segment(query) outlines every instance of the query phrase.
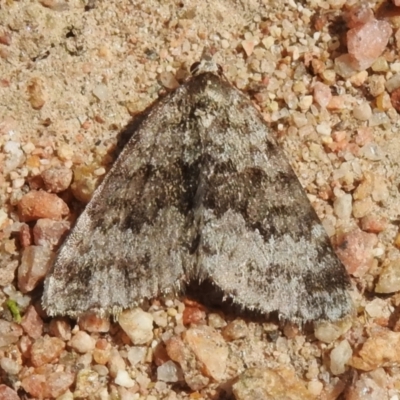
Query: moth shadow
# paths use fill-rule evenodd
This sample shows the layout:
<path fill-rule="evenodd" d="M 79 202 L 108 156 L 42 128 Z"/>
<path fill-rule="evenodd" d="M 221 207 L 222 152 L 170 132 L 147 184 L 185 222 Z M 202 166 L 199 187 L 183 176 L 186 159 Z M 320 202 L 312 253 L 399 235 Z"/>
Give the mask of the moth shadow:
<path fill-rule="evenodd" d="M 241 318 L 255 322 L 263 323 L 266 322 L 275 322 L 280 324 L 277 311 L 266 315 L 256 310 L 247 308 L 235 302 L 231 297 L 227 297 L 225 293 L 208 278 L 200 283 L 198 282 L 191 282 L 186 285 L 185 294 L 187 298 L 195 301 L 212 310 L 223 312 L 225 316 L 230 319 Z"/>

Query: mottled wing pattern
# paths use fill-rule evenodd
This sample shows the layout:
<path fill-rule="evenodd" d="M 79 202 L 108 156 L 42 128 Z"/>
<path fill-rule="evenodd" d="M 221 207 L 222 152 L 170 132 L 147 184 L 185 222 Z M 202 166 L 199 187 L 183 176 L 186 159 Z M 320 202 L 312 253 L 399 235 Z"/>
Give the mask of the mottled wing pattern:
<path fill-rule="evenodd" d="M 282 318 L 300 322 L 320 319 L 337 320 L 351 311 L 351 303 L 347 290 L 349 282 L 346 272 L 334 253 L 326 234 L 296 176 L 259 113 L 247 98 L 217 74 L 203 71 L 155 105 L 123 150 L 60 250 L 52 271 L 46 280 L 43 304 L 50 314 L 78 315 L 90 309 L 112 314 L 165 292 L 177 291 L 188 281 L 209 279 L 238 304 L 265 313 L 277 311 Z"/>
<path fill-rule="evenodd" d="M 349 279 L 343 266 L 333 251 L 330 241 L 287 159 L 266 126 L 259 113 L 243 94 L 214 75 L 204 75 L 197 78 L 196 84 L 203 89 L 199 91 L 198 107 L 195 113 L 202 139 L 202 163 L 197 204 L 199 218 L 198 229 L 200 238 L 197 253 L 197 266 L 202 278 L 209 278 L 229 297 L 242 306 L 264 312 L 278 311 L 281 317 L 294 321 L 302 321 L 322 319 L 336 320 L 351 312 L 351 301 L 348 293 Z"/>
<path fill-rule="evenodd" d="M 185 132 L 190 132 L 190 122 L 186 119 L 192 111 L 192 106 L 187 98 L 188 89 L 182 86 L 155 105 L 147 117 L 126 145 L 102 183 L 98 188 L 70 234 L 60 249 L 52 271 L 46 279 L 43 301 L 44 306 L 50 315 L 65 314 L 73 316 L 78 315 L 90 309 L 103 313 L 116 313 L 125 308 L 133 306 L 145 298 L 151 298 L 166 292 L 179 290 L 182 281 L 187 281 L 194 268 L 192 241 L 196 234 L 193 222 L 192 204 L 197 185 L 199 151 L 201 147 L 199 135 L 194 132 L 185 137 Z"/>

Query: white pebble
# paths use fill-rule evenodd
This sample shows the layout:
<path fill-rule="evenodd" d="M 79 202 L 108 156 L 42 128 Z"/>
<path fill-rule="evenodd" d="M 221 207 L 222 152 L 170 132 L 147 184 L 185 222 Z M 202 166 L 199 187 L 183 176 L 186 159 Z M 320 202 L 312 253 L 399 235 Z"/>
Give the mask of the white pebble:
<path fill-rule="evenodd" d="M 117 373 L 117 375 L 115 378 L 115 383 L 126 388 L 132 388 L 134 385 L 135 387 L 135 382 L 130 376 L 127 371 L 123 370 L 119 370 Z"/>
<path fill-rule="evenodd" d="M 158 311 L 154 311 L 152 314 L 155 324 L 159 326 L 160 327 L 166 327 L 168 322 L 167 315 L 168 317 L 167 312 L 163 311 L 165 310 L 162 310 Z"/>
<path fill-rule="evenodd" d="M 108 87 L 104 84 L 99 84 L 93 89 L 93 93 L 95 97 L 97 97 L 100 101 L 104 101 L 108 99 L 109 97 L 109 92 Z"/>
<path fill-rule="evenodd" d="M 317 133 L 318 133 L 322 135 L 329 136 L 331 133 L 331 128 L 329 124 L 330 123 L 325 122 L 321 122 L 323 123 L 317 125 L 316 128 Z"/>
<path fill-rule="evenodd" d="M 145 344 L 149 342 L 153 339 L 153 319 L 152 315 L 138 308 L 130 310 L 127 310 L 121 313 L 119 317 L 119 323 L 121 327 L 129 337 L 134 345 L 138 345 Z"/>
<path fill-rule="evenodd" d="M 363 121 L 367 121 L 371 118 L 372 114 L 372 110 L 370 106 L 367 102 L 364 102 L 359 105 L 355 106 L 353 110 L 353 116 L 358 120 Z"/>
<path fill-rule="evenodd" d="M 350 218 L 352 211 L 352 195 L 350 194 L 343 194 L 343 195 L 335 199 L 334 204 L 334 211 L 337 217 L 343 220 L 346 220 Z"/>
<path fill-rule="evenodd" d="M 364 157 L 365 158 L 372 161 L 378 161 L 382 159 L 383 157 L 383 152 L 381 148 L 376 143 L 372 142 L 365 144 L 361 149 L 361 152 Z"/>
<path fill-rule="evenodd" d="M 341 374 L 345 372 L 345 366 L 351 357 L 352 355 L 352 350 L 350 345 L 347 340 L 343 340 L 333 349 L 330 355 L 330 359 L 331 363 L 330 366 L 331 372 L 335 375 Z"/>
<path fill-rule="evenodd" d="M 372 318 L 376 318 L 389 319 L 393 311 L 390 306 L 385 300 L 378 298 L 376 298 L 370 302 L 365 306 L 365 310 L 368 315 Z"/>
<path fill-rule="evenodd" d="M 326 321 L 320 322 L 316 324 L 314 333 L 316 338 L 321 341 L 325 343 L 331 343 L 337 339 L 347 331 L 351 328 L 351 323 L 348 319 L 344 319 L 334 323 Z"/>
<path fill-rule="evenodd" d="M 9 141 L 4 144 L 3 149 L 4 153 L 8 154 L 7 158 L 4 164 L 3 172 L 9 173 L 14 170 L 20 166 L 24 163 L 26 158 L 23 152 L 20 147 L 20 143 L 12 141 Z"/>
<path fill-rule="evenodd" d="M 12 187 L 15 189 L 21 188 L 24 184 L 25 183 L 25 179 L 23 178 L 17 178 L 12 181 Z"/>
<path fill-rule="evenodd" d="M 83 331 L 78 331 L 72 338 L 69 344 L 73 349 L 80 353 L 86 353 L 94 350 L 95 344 L 96 343 L 95 339 L 90 336 L 90 335 Z"/>
<path fill-rule="evenodd" d="M 5 143 L 3 147 L 3 151 L 7 154 L 16 154 L 20 152 L 20 143 L 13 141 L 9 141 Z"/>
<path fill-rule="evenodd" d="M 133 366 L 144 361 L 145 357 L 146 357 L 147 349 L 146 347 L 139 346 L 136 346 L 132 347 L 128 350 L 127 357 L 131 365 Z"/>
<path fill-rule="evenodd" d="M 170 382 L 177 382 L 182 379 L 182 372 L 180 369 L 180 367 L 171 360 L 169 360 L 157 368 L 157 378 L 159 381 Z"/>
<path fill-rule="evenodd" d="M 388 92 L 390 93 L 392 92 L 396 89 L 400 87 L 400 74 L 396 74 L 386 81 L 385 86 Z"/>
<path fill-rule="evenodd" d="M 4 357 L 0 359 L 0 366 L 2 370 L 6 373 L 10 375 L 16 375 L 20 372 L 21 368 L 21 365 L 11 358 Z"/>
<path fill-rule="evenodd" d="M 309 392 L 315 396 L 319 396 L 322 392 L 323 388 L 323 386 L 322 382 L 315 380 L 313 380 L 308 383 L 308 388 Z"/>

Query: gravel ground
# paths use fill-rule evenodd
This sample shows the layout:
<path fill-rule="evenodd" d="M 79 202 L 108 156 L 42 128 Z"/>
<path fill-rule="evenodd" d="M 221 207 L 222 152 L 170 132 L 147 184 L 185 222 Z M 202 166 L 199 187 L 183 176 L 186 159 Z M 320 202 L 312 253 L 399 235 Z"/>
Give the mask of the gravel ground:
<path fill-rule="evenodd" d="M 400 103 L 400 8 L 390 2 L 322 1 L 228 1 L 209 2 L 102 1 L 4 0 L 0 3 L 0 212 L 0 399 L 64 399 L 303 399 L 400 399 L 400 294 L 399 173 L 400 138 L 398 134 Z M 117 155 L 118 135 L 130 119 L 187 77 L 190 65 L 198 60 L 205 46 L 211 47 L 227 78 L 252 99 L 281 143 L 346 268 L 352 277 L 355 314 L 335 323 L 321 322 L 300 327 L 271 318 L 235 311 L 226 306 L 210 307 L 189 297 L 155 299 L 139 308 L 123 312 L 118 323 L 87 314 L 77 322 L 63 317 L 48 318 L 41 307 L 42 282 L 59 245 Z"/>

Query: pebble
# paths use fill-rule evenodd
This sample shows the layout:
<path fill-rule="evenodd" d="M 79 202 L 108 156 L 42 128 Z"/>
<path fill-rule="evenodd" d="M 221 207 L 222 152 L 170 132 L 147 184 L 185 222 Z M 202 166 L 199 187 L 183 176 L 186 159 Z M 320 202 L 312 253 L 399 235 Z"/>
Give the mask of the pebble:
<path fill-rule="evenodd" d="M 71 185 L 71 190 L 74 197 L 78 200 L 84 203 L 88 203 L 90 200 L 95 189 L 96 189 L 98 181 L 98 177 L 93 175 L 93 169 L 86 166 L 82 166 L 74 169 L 74 179 Z"/>
<path fill-rule="evenodd" d="M 372 114 L 372 110 L 370 105 L 366 102 L 356 105 L 353 109 L 353 117 L 360 121 L 367 121 L 371 118 Z"/>
<path fill-rule="evenodd" d="M 400 74 L 396 74 L 386 80 L 384 85 L 386 89 L 389 93 L 391 93 L 395 90 L 399 88 L 400 88 Z"/>
<path fill-rule="evenodd" d="M 311 106 L 313 101 L 313 97 L 309 95 L 305 95 L 307 96 L 303 96 L 299 102 L 299 107 L 303 112 L 308 110 Z"/>
<path fill-rule="evenodd" d="M 313 380 L 308 383 L 307 388 L 310 393 L 317 398 L 321 395 L 323 388 L 323 383 L 317 380 Z"/>
<path fill-rule="evenodd" d="M 178 364 L 171 360 L 169 360 L 157 368 L 157 379 L 161 381 L 168 382 L 175 382 L 182 381 L 183 379 L 183 374 L 182 370 Z"/>
<path fill-rule="evenodd" d="M 156 311 L 152 312 L 152 314 L 154 321 L 155 324 L 160 327 L 166 327 L 168 323 L 168 315 L 166 311 L 162 310 L 158 311 Z"/>
<path fill-rule="evenodd" d="M 224 327 L 228 324 L 227 323 L 219 314 L 215 313 L 212 313 L 208 314 L 208 325 L 216 329 L 219 329 Z"/>
<path fill-rule="evenodd" d="M 93 91 L 93 95 L 99 100 L 104 102 L 105 101 L 108 99 L 110 94 L 107 85 L 101 83 L 94 87 Z"/>
<path fill-rule="evenodd" d="M 364 177 L 362 181 L 357 187 L 353 193 L 353 198 L 356 200 L 362 200 L 366 198 L 371 195 L 374 188 L 374 176 L 370 173 L 365 173 Z"/>
<path fill-rule="evenodd" d="M 166 71 L 164 71 L 160 73 L 158 78 L 160 82 L 166 89 L 173 90 L 179 87 L 179 83 L 172 72 Z"/>
<path fill-rule="evenodd" d="M 379 233 L 383 231 L 387 228 L 387 218 L 375 214 L 375 213 L 371 213 L 369 214 L 364 216 L 361 220 L 361 229 L 364 231 L 372 233 Z"/>
<path fill-rule="evenodd" d="M 25 222 L 34 221 L 43 218 L 47 218 L 55 220 L 61 220 L 62 217 L 69 214 L 69 209 L 66 203 L 56 195 L 42 191 L 37 191 L 33 190 L 23 196 L 18 204 L 18 212 L 20 221 Z"/>
<path fill-rule="evenodd" d="M 26 159 L 24 152 L 19 148 L 21 147 L 20 143 L 13 141 L 7 141 L 3 147 L 3 151 L 7 156 L 6 160 L 3 167 L 3 173 L 9 173 L 13 171 L 22 165 L 23 165 Z"/>
<path fill-rule="evenodd" d="M 147 352 L 147 348 L 143 346 L 133 346 L 128 350 L 127 357 L 131 365 L 134 366 L 144 361 L 146 357 Z"/>
<path fill-rule="evenodd" d="M 107 367 L 103 365 L 97 364 L 92 366 L 92 369 L 100 375 L 98 376 L 106 377 L 109 373 L 109 371 Z"/>
<path fill-rule="evenodd" d="M 225 374 L 225 373 L 229 351 L 226 342 L 220 333 L 214 329 L 206 325 L 193 327 L 187 330 L 184 339 L 185 342 L 193 352 L 198 360 L 204 365 L 206 375 L 211 377 L 217 382 L 222 380 Z"/>
<path fill-rule="evenodd" d="M 18 267 L 19 263 L 18 259 L 13 261 L 8 261 L 4 266 L 4 263 L 0 269 L 0 286 L 4 287 L 11 284 L 14 281 L 15 277 L 15 272 Z"/>
<path fill-rule="evenodd" d="M 315 398 L 307 389 L 303 381 L 296 377 L 295 371 L 288 367 L 282 367 L 277 369 L 265 368 L 249 368 L 243 373 L 239 377 L 238 381 L 231 387 L 236 400 L 252 400 L 256 399 L 275 400 L 315 400 Z"/>
<path fill-rule="evenodd" d="M 111 377 L 115 378 L 116 377 L 119 370 L 124 370 L 126 369 L 126 365 L 124 360 L 120 354 L 117 349 L 113 348 L 111 349 L 110 350 L 110 356 L 108 361 L 107 366 L 110 372 Z"/>
<path fill-rule="evenodd" d="M 391 105 L 395 108 L 397 112 L 400 112 L 400 88 L 396 88 L 391 94 L 390 97 Z"/>
<path fill-rule="evenodd" d="M 67 319 L 63 317 L 57 317 L 59 318 L 54 318 L 50 321 L 49 328 L 49 333 L 53 336 L 57 337 L 63 340 L 63 341 L 67 341 L 71 339 L 71 327 Z"/>
<path fill-rule="evenodd" d="M 91 352 L 94 350 L 96 342 L 94 338 L 93 338 L 87 333 L 83 331 L 78 331 L 72 338 L 69 343 L 69 346 L 73 349 L 79 353 L 83 354 L 86 353 Z"/>
<path fill-rule="evenodd" d="M 378 57 L 382 54 L 386 47 L 389 39 L 393 31 L 389 22 L 382 20 L 371 19 L 364 24 L 358 24 L 347 32 L 347 45 L 349 53 L 355 60 L 355 64 L 358 70 L 364 70 L 370 67 Z"/>
<path fill-rule="evenodd" d="M 331 372 L 335 375 L 339 375 L 344 373 L 346 369 L 346 365 L 352 356 L 352 350 L 349 342 L 345 339 L 340 342 L 330 353 L 330 368 Z"/>
<path fill-rule="evenodd" d="M 57 149 L 57 154 L 61 161 L 68 161 L 72 159 L 74 155 L 74 152 L 72 148 L 68 144 L 62 143 L 64 144 L 60 144 Z"/>
<path fill-rule="evenodd" d="M 22 336 L 18 344 L 22 355 L 26 358 L 30 358 L 30 353 L 32 342 L 32 340 L 27 336 Z"/>
<path fill-rule="evenodd" d="M 33 339 L 37 339 L 41 337 L 43 330 L 43 321 L 40 317 L 35 308 L 31 304 L 26 311 L 21 321 L 21 325 L 26 334 Z"/>
<path fill-rule="evenodd" d="M 333 110 L 331 111 L 337 110 L 341 110 L 345 108 L 345 101 L 344 96 L 333 96 L 330 102 L 327 107 L 328 110 Z"/>
<path fill-rule="evenodd" d="M 58 167 L 54 167 L 46 170 L 41 173 L 41 175 L 44 184 L 47 191 L 54 193 L 58 193 L 63 191 L 67 189 L 70 185 L 72 181 L 73 175 L 72 170 L 65 167 L 62 166 Z"/>
<path fill-rule="evenodd" d="M 183 312 L 182 321 L 184 325 L 188 325 L 192 323 L 197 324 L 205 321 L 206 315 L 205 311 L 200 308 L 202 307 L 190 306 L 186 306 Z"/>
<path fill-rule="evenodd" d="M 256 44 L 254 40 L 243 40 L 241 43 L 242 47 L 244 50 L 248 58 L 250 56 L 253 52 Z"/>
<path fill-rule="evenodd" d="M 392 365 L 400 363 L 400 332 L 393 332 L 387 329 L 378 329 L 371 332 L 371 336 L 365 341 L 358 353 L 358 356 L 353 357 L 350 364 L 355 368 L 365 371 L 370 371 L 380 367 L 389 367 Z"/>
<path fill-rule="evenodd" d="M 55 247 L 59 245 L 65 237 L 66 233 L 70 230 L 71 226 L 70 222 L 66 221 L 56 221 L 46 218 L 41 218 L 43 219 L 38 219 L 33 229 L 33 236 L 35 245 L 42 246 Z"/>
<path fill-rule="evenodd" d="M 368 72 L 364 70 L 357 73 L 350 78 L 350 82 L 351 82 L 353 86 L 359 87 L 364 84 L 364 83 L 368 77 Z"/>
<path fill-rule="evenodd" d="M 345 266 L 348 273 L 354 276 L 359 277 L 363 276 L 371 266 L 373 261 L 373 250 L 378 242 L 378 237 L 374 234 L 364 232 L 358 229 L 355 229 L 344 234 L 339 238 L 336 250 L 337 254 Z"/>
<path fill-rule="evenodd" d="M 351 328 L 352 324 L 350 319 L 345 318 L 336 322 L 330 322 L 326 321 L 315 323 L 315 329 L 314 334 L 317 339 L 323 342 L 328 344 L 333 342 L 343 335 Z"/>
<path fill-rule="evenodd" d="M 45 392 L 41 395 L 48 393 L 48 397 L 53 398 L 57 398 L 64 393 L 71 387 L 75 380 L 75 376 L 72 372 L 66 371 L 56 372 L 50 374 L 46 377 Z"/>
<path fill-rule="evenodd" d="M 385 76 L 374 74 L 368 78 L 368 88 L 370 93 L 373 97 L 377 97 L 382 94 L 385 93 L 385 83 L 387 82 L 384 77 Z"/>
<path fill-rule="evenodd" d="M 388 111 L 393 105 L 391 100 L 391 96 L 387 93 L 385 92 L 376 97 L 376 104 L 379 111 Z"/>
<path fill-rule="evenodd" d="M 334 212 L 337 216 L 339 218 L 342 220 L 347 220 L 351 217 L 352 209 L 352 195 L 350 194 L 346 194 L 346 193 L 338 197 L 334 200 L 333 208 L 334 206 Z"/>
<path fill-rule="evenodd" d="M 387 388 L 384 382 L 383 386 L 381 381 L 376 382 L 375 380 L 371 378 L 370 374 L 363 373 L 358 375 L 356 379 L 352 380 L 351 384 L 346 390 L 346 400 L 377 400 L 375 399 L 384 400 L 398 400 L 398 396 L 389 397 Z"/>
<path fill-rule="evenodd" d="M 95 333 L 104 333 L 109 332 L 110 328 L 110 322 L 109 318 L 102 318 L 92 312 L 87 312 L 79 318 L 78 322 L 80 329 L 88 332 Z"/>
<path fill-rule="evenodd" d="M 23 187 L 25 183 L 25 179 L 23 178 L 15 178 L 17 179 L 13 179 L 12 184 L 13 189 L 18 189 Z"/>
<path fill-rule="evenodd" d="M 134 345 L 138 345 L 145 344 L 149 342 L 153 339 L 153 318 L 151 314 L 146 312 L 139 308 L 135 308 L 137 309 L 127 310 L 121 313 L 118 320 L 119 324 L 121 327 L 131 340 Z"/>
<path fill-rule="evenodd" d="M 3 384 L 0 384 L 0 398 L 3 400 L 20 400 L 20 398 L 17 393 L 17 392 L 12 389 L 9 387 Z"/>
<path fill-rule="evenodd" d="M 52 361 L 59 357 L 59 356 L 65 347 L 65 342 L 58 338 L 45 336 L 36 340 L 32 345 L 31 350 L 31 362 L 34 367 L 39 367 Z"/>
<path fill-rule="evenodd" d="M 28 246 L 23 251 L 20 265 L 18 269 L 18 288 L 23 294 L 31 291 L 43 280 L 50 268 L 53 262 L 55 254 L 53 252 L 50 248 L 42 246 Z"/>
<path fill-rule="evenodd" d="M 352 211 L 354 218 L 358 219 L 364 217 L 370 213 L 373 207 L 373 202 L 371 198 L 367 196 L 367 198 L 360 200 L 356 200 L 353 204 Z"/>
<path fill-rule="evenodd" d="M 331 127 L 329 123 L 325 121 L 322 122 L 316 126 L 316 130 L 318 134 L 326 136 L 330 136 L 332 131 Z"/>
<path fill-rule="evenodd" d="M 119 370 L 114 380 L 114 382 L 118 385 L 122 386 L 126 388 L 131 388 L 135 386 L 136 384 L 136 382 L 130 377 L 129 373 L 125 370 Z"/>
<path fill-rule="evenodd" d="M 349 54 L 343 54 L 336 58 L 335 57 L 334 65 L 334 69 L 337 74 L 342 77 L 346 79 L 349 78 L 354 75 L 358 72 L 356 68 L 353 63 L 354 61 L 353 57 Z"/>
<path fill-rule="evenodd" d="M 382 150 L 378 144 L 372 142 L 364 145 L 361 149 L 361 155 L 365 158 L 372 161 L 378 161 L 382 159 L 384 155 Z"/>
<path fill-rule="evenodd" d="M 136 377 L 136 381 L 139 385 L 141 389 L 143 391 L 147 389 L 151 382 L 151 380 L 148 376 L 144 374 L 138 373 Z"/>
<path fill-rule="evenodd" d="M 365 307 L 365 311 L 368 315 L 369 317 L 373 318 L 378 319 L 381 321 L 388 321 L 392 314 L 392 310 L 389 304 L 384 300 L 379 298 L 376 298 L 371 301 L 367 303 Z"/>
<path fill-rule="evenodd" d="M 17 361 L 11 358 L 3 357 L 1 358 L 0 359 L 0 366 L 1 368 L 6 374 L 11 375 L 16 375 L 21 371 L 22 367 Z"/>
<path fill-rule="evenodd" d="M 236 319 L 228 324 L 222 331 L 222 335 L 226 340 L 230 341 L 235 340 L 246 337 L 249 334 L 247 325 L 244 320 L 240 319 Z"/>
<path fill-rule="evenodd" d="M 105 339 L 101 338 L 97 340 L 94 351 L 93 352 L 93 357 L 96 363 L 101 365 L 105 365 L 106 364 L 110 361 L 111 353 L 111 344 Z"/>
<path fill-rule="evenodd" d="M 61 372 L 55 372 L 44 375 L 42 374 L 33 374 L 29 375 L 22 380 L 21 385 L 31 396 L 39 398 L 56 398 L 66 392 L 73 383 L 75 379 L 75 377 L 73 373 L 65 371 Z"/>
<path fill-rule="evenodd" d="M 102 384 L 99 378 L 98 373 L 92 370 L 87 368 L 88 369 L 81 369 L 77 374 L 75 388 L 73 395 L 73 399 L 80 398 L 92 398 L 93 395 L 97 394 Z"/>
<path fill-rule="evenodd" d="M 178 336 L 172 336 L 166 343 L 166 350 L 168 355 L 172 360 L 177 362 L 181 367 L 184 374 L 185 381 L 188 386 L 194 391 L 200 390 L 206 386 L 210 379 L 203 375 L 203 370 L 199 371 L 198 369 L 199 365 L 194 354 L 186 343 Z"/>
<path fill-rule="evenodd" d="M 375 292 L 380 293 L 394 293 L 400 290 L 400 258 L 391 261 L 383 267 L 379 275 L 378 281 L 375 287 Z"/>
<path fill-rule="evenodd" d="M 19 240 L 22 248 L 28 247 L 28 246 L 32 245 L 32 239 L 31 230 L 28 224 L 24 223 L 22 223 L 20 227 L 19 234 Z"/>
<path fill-rule="evenodd" d="M 78 364 L 85 368 L 89 368 L 91 365 L 93 361 L 93 357 L 92 353 L 88 352 L 81 355 L 75 359 L 77 364 Z"/>
<path fill-rule="evenodd" d="M 326 84 L 320 82 L 316 82 L 314 86 L 313 91 L 314 101 L 318 104 L 323 108 L 327 107 L 332 98 L 332 94 L 330 89 L 329 86 L 325 85 Z"/>
<path fill-rule="evenodd" d="M 44 105 L 46 101 L 46 96 L 47 98 L 44 88 L 44 84 L 42 80 L 36 77 L 35 77 L 31 79 L 27 89 L 29 96 L 29 101 L 33 109 L 38 110 L 40 110 Z"/>
<path fill-rule="evenodd" d="M 388 186 L 384 177 L 380 176 L 375 176 L 374 179 L 374 185 L 373 190 L 371 194 L 372 195 L 372 199 L 376 202 L 386 203 L 389 197 L 389 191 Z"/>

